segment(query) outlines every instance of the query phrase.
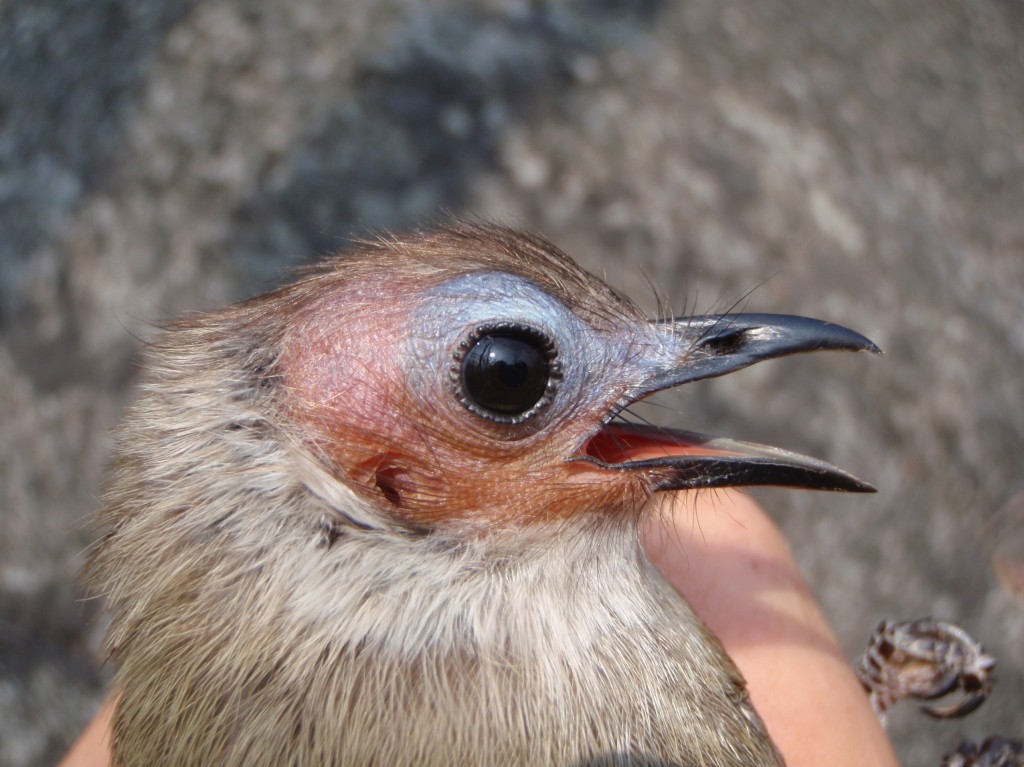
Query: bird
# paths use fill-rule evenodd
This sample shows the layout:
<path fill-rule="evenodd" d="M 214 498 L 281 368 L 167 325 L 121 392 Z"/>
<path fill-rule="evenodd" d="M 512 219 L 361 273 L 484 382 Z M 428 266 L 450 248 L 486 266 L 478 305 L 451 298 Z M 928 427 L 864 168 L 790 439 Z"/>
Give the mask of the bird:
<path fill-rule="evenodd" d="M 649 562 L 638 538 L 652 496 L 662 491 L 761 484 L 870 493 L 872 486 L 825 462 L 776 448 L 629 421 L 628 406 L 654 392 L 722 375 L 766 359 L 815 350 L 879 351 L 865 336 L 832 323 L 787 315 L 735 313 L 652 319 L 545 239 L 495 224 L 459 220 L 408 234 L 383 233 L 303 271 L 286 287 L 224 309 L 191 315 L 162 328 L 148 344 L 140 393 L 120 425 L 98 522 L 103 530 L 86 569 L 92 591 L 106 600 L 117 703 L 112 740 L 115 765 L 780 765 L 783 761 L 750 701 L 742 676 L 713 633 Z"/>

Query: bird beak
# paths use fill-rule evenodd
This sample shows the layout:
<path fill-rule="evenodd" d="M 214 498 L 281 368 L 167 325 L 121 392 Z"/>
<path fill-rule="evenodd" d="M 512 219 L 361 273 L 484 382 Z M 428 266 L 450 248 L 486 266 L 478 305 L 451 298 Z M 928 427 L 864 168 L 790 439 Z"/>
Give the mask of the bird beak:
<path fill-rule="evenodd" d="M 721 376 L 761 361 L 797 353 L 825 350 L 866 351 L 881 353 L 878 347 L 862 335 L 832 323 L 795 316 L 757 314 L 705 315 L 651 323 L 655 338 L 643 363 L 641 381 L 628 391 L 624 401 L 609 414 L 603 427 L 588 439 L 576 458 L 609 469 L 645 473 L 653 490 L 768 485 L 851 492 L 874 492 L 874 487 L 827 463 L 778 448 L 681 431 L 613 420 L 623 408 L 652 393 L 694 381 Z"/>

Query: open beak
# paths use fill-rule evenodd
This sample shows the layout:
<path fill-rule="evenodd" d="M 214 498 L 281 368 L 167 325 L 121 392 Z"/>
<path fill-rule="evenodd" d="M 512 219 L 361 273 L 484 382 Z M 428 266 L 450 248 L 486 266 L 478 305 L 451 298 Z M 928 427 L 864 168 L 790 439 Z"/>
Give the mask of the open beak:
<path fill-rule="evenodd" d="M 760 361 L 798 353 L 827 350 L 882 352 L 873 342 L 851 330 L 828 322 L 795 316 L 758 314 L 734 314 L 689 317 L 651 323 L 656 340 L 640 381 L 627 392 L 626 400 L 610 413 L 604 426 L 587 440 L 577 458 L 610 469 L 645 473 L 655 490 L 768 485 L 851 492 L 875 492 L 872 486 L 828 463 L 778 448 L 656 427 L 613 420 L 623 408 L 656 391 L 733 372 Z"/>

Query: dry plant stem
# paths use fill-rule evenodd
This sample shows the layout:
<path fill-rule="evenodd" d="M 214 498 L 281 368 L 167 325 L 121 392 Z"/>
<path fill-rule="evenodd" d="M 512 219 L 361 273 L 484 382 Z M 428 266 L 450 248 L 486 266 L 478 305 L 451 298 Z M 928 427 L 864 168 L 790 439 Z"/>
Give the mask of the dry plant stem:
<path fill-rule="evenodd" d="M 719 637 L 746 678 L 753 702 L 790 767 L 874 765 L 878 767 L 898 766 L 892 746 L 798 568 L 780 531 L 754 500 L 740 492 L 731 490 L 676 494 L 662 499 L 664 514 L 653 516 L 646 532 L 646 544 L 653 561 Z"/>

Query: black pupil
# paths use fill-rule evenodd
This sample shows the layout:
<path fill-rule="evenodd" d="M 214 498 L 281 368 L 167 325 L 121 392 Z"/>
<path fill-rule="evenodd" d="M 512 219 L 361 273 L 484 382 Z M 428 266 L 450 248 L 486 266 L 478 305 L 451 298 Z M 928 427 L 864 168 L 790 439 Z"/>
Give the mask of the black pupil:
<path fill-rule="evenodd" d="M 540 345 L 540 340 L 525 336 L 495 333 L 481 338 L 466 354 L 462 369 L 463 390 L 478 407 L 503 415 L 522 415 L 538 403 L 544 395 L 549 380 L 549 364 L 547 355 Z"/>

